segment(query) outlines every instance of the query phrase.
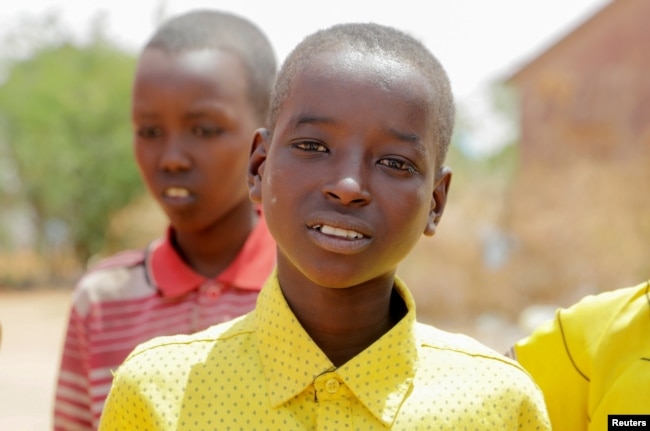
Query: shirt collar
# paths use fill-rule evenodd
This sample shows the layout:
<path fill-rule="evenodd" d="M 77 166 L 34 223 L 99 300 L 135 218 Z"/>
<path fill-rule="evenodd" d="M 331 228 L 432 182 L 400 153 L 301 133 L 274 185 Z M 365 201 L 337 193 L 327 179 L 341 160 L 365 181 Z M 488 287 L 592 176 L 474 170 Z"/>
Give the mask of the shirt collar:
<path fill-rule="evenodd" d="M 365 350 L 337 369 L 303 329 L 284 298 L 275 271 L 267 282 L 258 299 L 255 313 L 257 337 L 265 375 L 268 385 L 271 405 L 276 407 L 296 396 L 311 386 L 315 378 L 323 373 L 335 371 L 361 403 L 380 421 L 388 427 L 393 423 L 400 408 L 411 388 L 417 365 L 417 345 L 415 333 L 415 306 L 413 298 L 404 283 L 397 278 L 395 282 L 395 289 L 404 301 L 407 308 L 407 314 L 387 333 Z M 376 358 L 391 355 L 392 372 L 386 373 L 385 364 Z M 359 373 L 358 369 L 364 369 L 365 373 Z M 285 342 L 288 337 L 293 343 Z"/>
<path fill-rule="evenodd" d="M 256 225 L 238 254 L 228 267 L 213 279 L 216 283 L 223 284 L 249 290 L 259 290 L 269 275 L 275 263 L 276 249 L 274 241 L 268 230 L 264 217 L 260 214 Z M 196 272 L 182 259 L 172 244 L 173 229 L 171 225 L 167 230 L 166 236 L 155 241 L 150 245 L 146 259 L 146 271 L 150 281 L 167 297 L 178 297 L 193 291 L 209 280 Z"/>

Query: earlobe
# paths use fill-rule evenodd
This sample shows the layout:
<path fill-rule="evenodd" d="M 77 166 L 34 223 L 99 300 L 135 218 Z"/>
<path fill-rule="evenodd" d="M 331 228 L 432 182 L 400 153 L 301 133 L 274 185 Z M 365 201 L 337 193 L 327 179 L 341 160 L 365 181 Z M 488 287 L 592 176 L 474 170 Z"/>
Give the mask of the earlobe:
<path fill-rule="evenodd" d="M 254 135 L 249 158 L 247 174 L 247 183 L 249 190 L 249 196 L 252 201 L 259 204 L 262 199 L 262 177 L 264 170 L 265 161 L 267 156 L 267 146 L 269 138 L 269 132 L 265 129 L 262 128 L 257 130 Z"/>
<path fill-rule="evenodd" d="M 447 167 L 442 167 L 437 177 L 432 196 L 430 211 L 428 220 L 424 230 L 424 235 L 429 236 L 433 236 L 440 221 L 447 201 L 448 193 L 452 175 L 451 169 Z"/>

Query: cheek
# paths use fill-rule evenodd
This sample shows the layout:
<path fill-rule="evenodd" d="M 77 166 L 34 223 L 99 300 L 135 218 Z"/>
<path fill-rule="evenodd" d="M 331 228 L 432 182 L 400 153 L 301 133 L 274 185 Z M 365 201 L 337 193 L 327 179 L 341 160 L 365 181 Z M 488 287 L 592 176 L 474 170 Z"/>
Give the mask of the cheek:
<path fill-rule="evenodd" d="M 418 219 L 420 223 L 419 227 L 421 235 L 423 233 L 427 225 L 432 208 L 432 197 L 433 191 L 431 188 L 427 188 L 423 187 L 423 191 L 418 198 L 419 206 Z"/>
<path fill-rule="evenodd" d="M 276 192 L 276 187 L 279 187 L 280 191 L 284 187 L 282 174 L 276 170 L 272 170 L 266 169 L 264 173 L 262 187 L 263 192 L 262 194 L 262 198 L 266 211 L 275 211 L 278 204 L 278 196 Z"/>
<path fill-rule="evenodd" d="M 135 144 L 133 149 L 133 153 L 137 164 L 142 176 L 143 176 L 146 181 L 152 174 L 155 169 L 156 155 L 154 151 L 146 146 L 142 145 Z"/>
<path fill-rule="evenodd" d="M 317 186 L 311 181 L 311 177 L 318 177 L 314 172 L 306 171 L 296 164 L 282 163 L 285 159 L 279 158 L 275 159 L 271 155 L 266 164 L 262 180 L 262 200 L 266 212 L 274 215 L 280 223 L 287 224 L 288 220 L 299 218 L 301 213 L 306 212 L 306 206 L 313 202 L 313 195 L 317 190 Z"/>
<path fill-rule="evenodd" d="M 410 232 L 409 236 L 413 237 L 417 239 L 423 234 L 428 222 L 429 218 L 431 203 L 432 189 L 429 187 L 420 186 L 415 194 L 412 190 L 404 192 L 404 196 L 412 195 L 412 198 L 403 204 L 409 206 L 406 208 L 396 206 L 394 216 L 401 218 L 400 224 L 408 226 L 405 231 Z"/>

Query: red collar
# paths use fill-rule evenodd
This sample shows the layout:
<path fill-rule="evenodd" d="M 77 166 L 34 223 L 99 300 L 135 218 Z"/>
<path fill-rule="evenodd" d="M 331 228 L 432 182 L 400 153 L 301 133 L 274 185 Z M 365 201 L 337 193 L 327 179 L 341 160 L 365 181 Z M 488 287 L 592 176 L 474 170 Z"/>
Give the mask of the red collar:
<path fill-rule="evenodd" d="M 249 290 L 260 290 L 275 265 L 276 255 L 276 248 L 275 243 L 267 228 L 264 218 L 261 213 L 258 222 L 238 254 L 228 267 L 212 280 L 218 283 Z M 146 271 L 151 282 L 167 297 L 178 297 L 190 292 L 207 282 L 207 278 L 197 273 L 184 262 L 172 245 L 171 238 L 173 229 L 169 226 L 166 236 L 153 242 L 148 249 L 146 259 Z"/>

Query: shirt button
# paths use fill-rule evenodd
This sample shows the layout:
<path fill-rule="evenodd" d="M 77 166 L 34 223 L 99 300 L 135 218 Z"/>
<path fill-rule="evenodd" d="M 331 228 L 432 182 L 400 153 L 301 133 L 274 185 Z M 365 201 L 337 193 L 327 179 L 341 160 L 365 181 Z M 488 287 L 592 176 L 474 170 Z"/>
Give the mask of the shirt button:
<path fill-rule="evenodd" d="M 206 283 L 203 287 L 203 292 L 205 296 L 212 299 L 216 299 L 220 297 L 222 292 L 222 287 L 220 284 L 210 283 Z"/>
<path fill-rule="evenodd" d="M 325 387 L 327 391 L 328 392 L 332 394 L 336 393 L 338 391 L 339 387 L 339 382 L 335 379 L 331 379 L 326 382 Z"/>

